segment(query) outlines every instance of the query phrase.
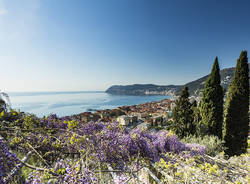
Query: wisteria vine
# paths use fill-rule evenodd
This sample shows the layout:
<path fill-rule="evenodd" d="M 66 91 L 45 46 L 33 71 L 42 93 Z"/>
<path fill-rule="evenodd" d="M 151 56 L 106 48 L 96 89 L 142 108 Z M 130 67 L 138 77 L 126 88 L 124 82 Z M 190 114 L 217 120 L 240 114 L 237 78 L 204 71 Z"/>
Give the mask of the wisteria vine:
<path fill-rule="evenodd" d="M 38 161 L 43 168 L 37 169 L 37 165 L 25 166 L 34 169 L 28 176 L 26 183 L 45 183 L 49 182 L 56 183 L 99 183 L 105 179 L 110 178 L 110 171 L 118 172 L 113 180 L 122 181 L 125 183 L 130 180 L 134 172 L 139 172 L 143 164 L 153 163 L 162 159 L 170 161 L 164 154 L 168 152 L 175 154 L 180 154 L 184 157 L 191 157 L 195 155 L 201 155 L 205 153 L 205 147 L 198 145 L 192 145 L 181 143 L 173 133 L 166 131 L 151 132 L 141 129 L 135 129 L 129 130 L 128 128 L 121 126 L 116 122 L 109 123 L 101 122 L 91 122 L 83 124 L 77 119 L 73 117 L 64 117 L 60 118 L 55 115 L 51 115 L 47 117 L 38 118 L 33 115 L 18 114 L 20 116 L 13 116 L 9 117 L 8 121 L 1 121 L 0 127 L 2 131 L 0 133 L 5 139 L 10 148 L 14 151 L 25 155 L 32 150 L 33 156 Z M 18 161 L 15 155 L 7 151 L 6 147 L 1 146 L 0 150 L 5 152 L 5 157 L 13 158 L 2 164 L 1 177 L 3 178 L 10 170 L 6 170 L 6 164 L 10 165 L 10 168 L 15 167 Z M 12 115 L 16 113 L 12 112 Z"/>

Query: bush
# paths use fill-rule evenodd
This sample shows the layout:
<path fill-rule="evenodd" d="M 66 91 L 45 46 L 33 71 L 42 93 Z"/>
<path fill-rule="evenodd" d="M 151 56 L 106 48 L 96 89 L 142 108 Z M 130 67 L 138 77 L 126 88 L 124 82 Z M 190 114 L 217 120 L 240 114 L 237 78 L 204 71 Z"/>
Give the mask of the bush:
<path fill-rule="evenodd" d="M 181 141 L 181 142 L 186 143 L 196 143 L 202 145 L 204 145 L 206 148 L 206 154 L 207 154 L 211 156 L 215 156 L 219 154 L 219 153 L 223 151 L 223 143 L 217 136 L 209 135 L 211 136 L 207 135 L 203 137 L 199 136 L 198 137 L 194 136 L 190 136 L 184 137 Z"/>
<path fill-rule="evenodd" d="M 201 137 L 202 137 L 206 135 L 208 135 L 209 128 L 206 124 L 201 121 L 199 121 L 196 125 L 196 133 L 195 131 L 196 136 Z"/>

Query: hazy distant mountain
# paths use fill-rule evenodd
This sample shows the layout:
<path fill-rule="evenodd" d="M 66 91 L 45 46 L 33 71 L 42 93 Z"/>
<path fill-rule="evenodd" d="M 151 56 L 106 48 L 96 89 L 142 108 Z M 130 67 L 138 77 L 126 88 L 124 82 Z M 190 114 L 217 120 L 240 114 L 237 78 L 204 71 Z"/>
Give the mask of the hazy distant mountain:
<path fill-rule="evenodd" d="M 144 84 L 124 85 L 125 86 L 119 85 L 114 85 L 107 89 L 106 92 L 110 94 L 119 95 L 160 95 L 158 94 L 165 95 L 178 95 L 181 90 L 184 86 L 187 86 L 191 95 L 200 95 L 200 93 L 203 89 L 205 82 L 207 79 L 209 75 L 200 78 L 194 81 L 188 83 L 184 85 L 169 85 L 163 86 L 151 84 Z M 235 68 L 233 67 L 231 68 L 227 68 L 220 71 L 221 77 L 221 85 L 227 90 L 230 83 L 231 83 L 232 77 L 233 77 Z"/>

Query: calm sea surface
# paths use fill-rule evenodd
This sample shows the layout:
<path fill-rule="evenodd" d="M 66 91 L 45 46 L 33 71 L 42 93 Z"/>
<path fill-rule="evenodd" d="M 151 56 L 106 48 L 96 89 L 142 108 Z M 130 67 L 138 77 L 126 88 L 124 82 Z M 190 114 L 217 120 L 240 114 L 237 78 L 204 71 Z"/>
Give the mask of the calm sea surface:
<path fill-rule="evenodd" d="M 93 110 L 113 109 L 120 106 L 129 105 L 141 104 L 142 103 L 154 101 L 158 101 L 163 99 L 170 98 L 169 96 L 127 96 L 111 95 L 104 92 L 89 92 L 83 91 L 85 92 L 9 92 L 8 94 L 10 98 L 12 109 L 19 109 L 26 112 L 33 113 L 40 117 L 44 115 L 48 115 L 52 113 L 55 113 L 60 116 L 65 116 Z"/>

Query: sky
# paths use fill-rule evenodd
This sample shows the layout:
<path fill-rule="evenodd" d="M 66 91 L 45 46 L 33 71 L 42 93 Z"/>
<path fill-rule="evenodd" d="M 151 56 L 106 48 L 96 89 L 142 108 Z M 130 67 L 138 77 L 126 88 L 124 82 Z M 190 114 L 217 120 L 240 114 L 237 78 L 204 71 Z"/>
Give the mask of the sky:
<path fill-rule="evenodd" d="M 244 0 L 106 0 L 0 0 L 0 91 L 82 91 L 105 90 L 112 85 L 143 84 L 157 84 L 161 85 L 182 84 L 195 80 L 209 73 L 216 55 L 221 68 L 234 67 L 242 49 L 250 52 L 250 0 Z"/>

